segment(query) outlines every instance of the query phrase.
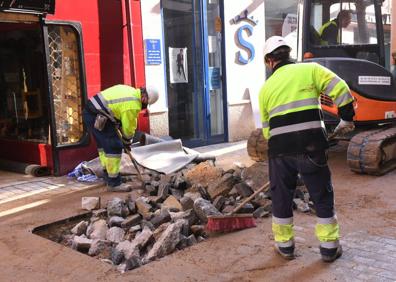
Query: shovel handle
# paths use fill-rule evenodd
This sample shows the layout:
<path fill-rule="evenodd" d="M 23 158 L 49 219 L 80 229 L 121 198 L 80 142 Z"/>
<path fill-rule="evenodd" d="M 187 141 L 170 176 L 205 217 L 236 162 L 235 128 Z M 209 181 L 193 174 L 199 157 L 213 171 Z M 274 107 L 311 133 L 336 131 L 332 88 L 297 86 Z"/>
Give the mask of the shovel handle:
<path fill-rule="evenodd" d="M 137 171 L 139 180 L 143 183 L 144 181 L 139 169 L 136 161 L 133 157 L 129 148 L 127 148 L 123 142 L 122 138 L 122 134 L 119 128 L 116 125 L 115 129 L 118 136 L 124 147 L 125 151 L 128 155 L 131 160 L 132 163 L 136 170 Z"/>
<path fill-rule="evenodd" d="M 244 205 L 250 201 L 261 192 L 265 191 L 263 190 L 267 191 L 270 185 L 270 183 L 269 181 L 257 190 L 251 195 L 247 198 L 235 208 L 233 210 L 230 214 L 231 215 L 239 211 Z"/>

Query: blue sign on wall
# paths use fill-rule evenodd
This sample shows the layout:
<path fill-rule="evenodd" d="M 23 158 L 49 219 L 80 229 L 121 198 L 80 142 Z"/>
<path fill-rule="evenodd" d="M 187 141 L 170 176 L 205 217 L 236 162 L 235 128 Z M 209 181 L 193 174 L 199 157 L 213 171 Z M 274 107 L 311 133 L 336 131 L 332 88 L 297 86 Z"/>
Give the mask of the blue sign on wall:
<path fill-rule="evenodd" d="M 162 63 L 161 52 L 161 47 L 160 40 L 158 39 L 146 39 L 145 41 L 144 39 L 145 45 L 145 61 L 147 65 L 157 65 Z"/>
<path fill-rule="evenodd" d="M 220 89 L 221 87 L 221 83 L 220 68 L 218 67 L 209 67 L 209 89 L 211 90 Z"/>

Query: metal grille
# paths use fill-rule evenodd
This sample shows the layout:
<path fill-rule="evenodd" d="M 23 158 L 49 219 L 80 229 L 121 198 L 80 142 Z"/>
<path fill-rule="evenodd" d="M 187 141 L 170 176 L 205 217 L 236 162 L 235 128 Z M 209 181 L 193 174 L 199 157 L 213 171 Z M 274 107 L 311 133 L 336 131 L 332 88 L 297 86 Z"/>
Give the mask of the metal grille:
<path fill-rule="evenodd" d="M 52 91 L 55 116 L 57 143 L 61 145 L 71 144 L 79 142 L 83 134 L 82 109 L 82 96 L 80 84 L 80 71 L 78 45 L 76 32 L 70 26 L 49 26 L 49 44 L 50 66 L 52 81 Z"/>

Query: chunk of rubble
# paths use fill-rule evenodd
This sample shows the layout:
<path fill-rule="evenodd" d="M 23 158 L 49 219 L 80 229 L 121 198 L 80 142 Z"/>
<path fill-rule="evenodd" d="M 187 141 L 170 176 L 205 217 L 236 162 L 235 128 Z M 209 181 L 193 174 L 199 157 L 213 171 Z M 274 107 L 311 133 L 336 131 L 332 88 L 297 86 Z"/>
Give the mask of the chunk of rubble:
<path fill-rule="evenodd" d="M 178 211 L 182 210 L 182 207 L 180 203 L 177 199 L 177 198 L 172 195 L 168 197 L 167 198 L 163 203 L 162 207 L 165 208 L 167 208 L 173 211 Z"/>
<path fill-rule="evenodd" d="M 153 232 L 147 227 L 146 227 L 141 231 L 143 232 L 138 233 L 135 238 L 132 242 L 132 244 L 136 245 L 139 249 L 142 249 L 146 247 L 149 242 L 153 239 Z"/>
<path fill-rule="evenodd" d="M 100 207 L 100 197 L 82 197 L 81 203 L 82 209 L 88 210 L 89 211 L 97 209 L 101 208 Z"/>
<path fill-rule="evenodd" d="M 107 231 L 106 235 L 106 239 L 111 242 L 116 243 L 118 243 L 123 240 L 125 233 L 125 232 L 122 228 L 118 227 L 112 227 Z"/>
<path fill-rule="evenodd" d="M 88 252 L 88 251 L 90 248 L 93 241 L 93 240 L 87 238 L 83 235 L 81 236 L 75 236 L 73 239 L 72 244 L 72 248 L 78 251 L 83 252 Z"/>
<path fill-rule="evenodd" d="M 144 197 L 141 197 L 136 200 L 136 202 L 137 210 L 140 215 L 145 219 L 150 219 L 152 215 L 151 211 L 152 207 L 152 206 L 147 203 Z"/>
<path fill-rule="evenodd" d="M 163 207 L 158 214 L 153 217 L 150 221 L 153 225 L 155 227 L 157 227 L 166 222 L 170 221 L 171 219 L 171 217 L 168 208 L 164 207 Z"/>
<path fill-rule="evenodd" d="M 194 210 L 197 215 L 199 218 L 203 223 L 207 223 L 207 217 L 213 215 L 222 215 L 213 205 L 210 201 L 205 200 L 201 198 L 198 198 L 198 199 L 194 201 Z"/>
<path fill-rule="evenodd" d="M 105 220 L 101 219 L 90 224 L 87 229 L 87 236 L 91 239 L 100 239 L 105 240 L 106 238 L 106 234 L 108 230 L 108 228 Z"/>
<path fill-rule="evenodd" d="M 182 207 L 182 210 L 185 211 L 191 209 L 193 209 L 194 201 L 193 199 L 189 197 L 184 195 L 180 200 L 180 203 Z"/>
<path fill-rule="evenodd" d="M 93 256 L 98 256 L 104 252 L 106 250 L 110 251 L 111 242 L 103 240 L 98 239 L 94 239 L 92 243 L 90 249 L 89 247 L 88 255 Z M 108 257 L 108 253 L 107 255 L 103 255 L 103 257 Z"/>
<path fill-rule="evenodd" d="M 176 245 L 180 242 L 181 238 L 180 232 L 185 222 L 184 220 L 179 220 L 174 223 L 169 225 L 165 231 L 164 231 L 148 253 L 145 259 L 148 261 L 158 258 L 162 257 L 173 252 L 176 247 Z"/>
<path fill-rule="evenodd" d="M 82 221 L 76 225 L 71 229 L 71 233 L 75 234 L 75 235 L 79 236 L 83 234 L 85 234 L 86 231 L 88 226 L 88 222 L 86 221 Z"/>
<path fill-rule="evenodd" d="M 296 199 L 293 199 L 293 201 L 296 206 L 298 211 L 305 213 L 310 211 L 310 207 L 309 207 L 308 203 L 306 203 L 302 200 L 298 198 L 294 198 Z"/>
<path fill-rule="evenodd" d="M 122 199 L 116 197 L 107 202 L 107 213 L 109 217 L 113 216 L 117 216 L 124 217 L 129 211 L 125 203 Z"/>
<path fill-rule="evenodd" d="M 217 196 L 221 195 L 226 196 L 231 190 L 236 183 L 237 181 L 233 176 L 232 174 L 226 173 L 220 179 L 216 180 L 210 184 L 209 183 L 208 190 L 207 190 L 211 198 L 211 199 L 215 199 Z"/>
<path fill-rule="evenodd" d="M 130 216 L 129 216 L 121 222 L 121 227 L 124 228 L 129 228 L 133 226 L 138 225 L 141 221 L 142 219 L 140 214 L 135 214 Z"/>
<path fill-rule="evenodd" d="M 260 207 L 256 209 L 253 213 L 253 217 L 256 218 L 261 218 L 269 216 L 270 212 L 268 211 L 263 207 Z"/>
<path fill-rule="evenodd" d="M 116 227 L 121 227 L 121 223 L 125 220 L 123 217 L 117 216 L 112 216 L 108 221 L 108 226 L 111 227 L 118 226 Z"/>

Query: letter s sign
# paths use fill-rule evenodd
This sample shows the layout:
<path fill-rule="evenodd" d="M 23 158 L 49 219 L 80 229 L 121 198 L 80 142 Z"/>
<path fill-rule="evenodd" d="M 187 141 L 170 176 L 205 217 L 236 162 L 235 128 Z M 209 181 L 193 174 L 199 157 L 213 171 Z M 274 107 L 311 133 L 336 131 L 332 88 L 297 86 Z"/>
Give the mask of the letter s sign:
<path fill-rule="evenodd" d="M 241 50 L 236 53 L 237 58 L 236 59 L 239 64 L 247 64 L 253 60 L 255 56 L 255 51 L 254 46 L 243 38 L 243 31 L 245 30 L 249 37 L 253 34 L 253 27 L 250 25 L 244 25 L 237 30 L 237 44 L 248 53 L 248 57 L 246 59 L 243 55 L 242 57 Z"/>

